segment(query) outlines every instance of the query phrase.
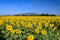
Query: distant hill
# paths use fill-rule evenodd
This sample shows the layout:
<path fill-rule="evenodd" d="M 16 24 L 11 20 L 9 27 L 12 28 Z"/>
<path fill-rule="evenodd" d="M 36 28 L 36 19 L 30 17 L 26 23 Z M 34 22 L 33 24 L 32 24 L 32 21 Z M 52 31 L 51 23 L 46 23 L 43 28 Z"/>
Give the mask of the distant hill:
<path fill-rule="evenodd" d="M 15 14 L 14 16 L 18 15 L 16 16 L 24 15 L 22 16 L 27 15 L 25 16 L 34 15 L 39 15 L 35 13 L 22 13 L 18 14 Z"/>
<path fill-rule="evenodd" d="M 35 13 L 19 13 L 21 14 L 16 14 L 13 16 L 57 16 L 54 14 L 47 14 L 43 13 L 39 14 Z"/>
<path fill-rule="evenodd" d="M 19 13 L 21 14 L 9 15 L 0 15 L 1 16 L 60 16 L 60 15 L 51 14 L 47 13 L 39 13 L 41 14 L 33 13 Z"/>

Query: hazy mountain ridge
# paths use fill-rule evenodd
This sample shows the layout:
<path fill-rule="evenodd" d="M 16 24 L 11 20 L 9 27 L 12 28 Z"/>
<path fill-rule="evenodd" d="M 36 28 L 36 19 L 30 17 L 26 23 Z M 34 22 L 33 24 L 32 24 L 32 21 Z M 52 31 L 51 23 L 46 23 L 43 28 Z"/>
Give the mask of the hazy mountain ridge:
<path fill-rule="evenodd" d="M 13 16 L 22 16 L 20 15 L 25 16 L 57 16 L 54 14 L 50 14 L 46 13 L 48 14 L 43 13 L 39 14 L 35 13 L 21 13 L 23 14 L 19 13 L 21 14 L 16 14 Z"/>
<path fill-rule="evenodd" d="M 39 13 L 41 14 L 35 13 L 18 13 L 20 14 L 8 15 L 0 15 L 1 16 L 60 16 L 60 15 L 51 14 L 47 13 Z"/>

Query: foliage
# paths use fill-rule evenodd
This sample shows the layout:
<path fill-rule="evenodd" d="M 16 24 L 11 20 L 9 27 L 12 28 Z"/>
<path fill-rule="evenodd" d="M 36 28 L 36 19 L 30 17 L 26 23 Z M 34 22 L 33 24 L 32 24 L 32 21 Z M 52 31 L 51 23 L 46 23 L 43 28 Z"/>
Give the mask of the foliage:
<path fill-rule="evenodd" d="M 53 17 L 49 16 L 1 16 L 0 19 L 0 40 L 60 40 L 60 16 L 51 16 Z"/>

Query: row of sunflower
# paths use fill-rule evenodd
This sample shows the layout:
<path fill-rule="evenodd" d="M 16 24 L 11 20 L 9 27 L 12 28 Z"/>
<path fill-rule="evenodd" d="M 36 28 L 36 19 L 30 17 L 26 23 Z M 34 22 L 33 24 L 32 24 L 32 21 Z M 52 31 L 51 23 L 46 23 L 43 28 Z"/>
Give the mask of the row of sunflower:
<path fill-rule="evenodd" d="M 0 39 L 3 40 L 60 40 L 60 17 L 58 16 L 51 16 L 53 17 L 49 16 L 1 16 L 0 19 Z"/>

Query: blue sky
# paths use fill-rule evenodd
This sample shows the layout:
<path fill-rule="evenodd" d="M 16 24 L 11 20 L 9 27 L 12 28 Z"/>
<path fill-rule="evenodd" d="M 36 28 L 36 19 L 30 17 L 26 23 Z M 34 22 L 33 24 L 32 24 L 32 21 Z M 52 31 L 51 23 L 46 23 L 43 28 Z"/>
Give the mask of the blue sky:
<path fill-rule="evenodd" d="M 53 14 L 60 15 L 60 0 L 0 0 L 0 15 L 12 15 L 22 13 L 36 13 L 40 14 L 41 13 L 46 13 Z"/>

